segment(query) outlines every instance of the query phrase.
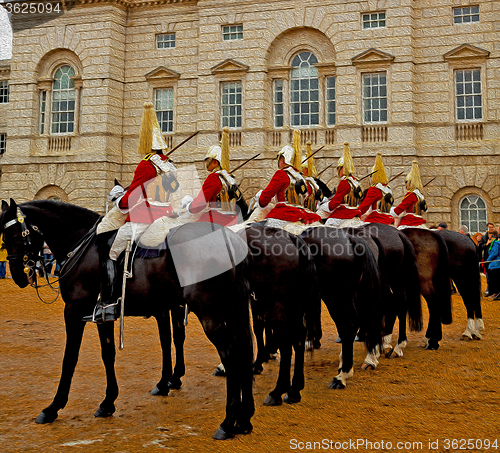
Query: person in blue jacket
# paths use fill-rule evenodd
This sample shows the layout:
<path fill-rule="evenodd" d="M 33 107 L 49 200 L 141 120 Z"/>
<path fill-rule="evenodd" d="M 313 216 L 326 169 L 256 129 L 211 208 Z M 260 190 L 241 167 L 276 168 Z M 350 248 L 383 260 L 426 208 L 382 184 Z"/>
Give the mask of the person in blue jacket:
<path fill-rule="evenodd" d="M 500 239 L 495 239 L 491 244 L 489 249 L 489 253 L 487 261 L 489 262 L 488 266 L 489 278 L 489 289 L 491 296 L 492 300 L 500 300 Z"/>

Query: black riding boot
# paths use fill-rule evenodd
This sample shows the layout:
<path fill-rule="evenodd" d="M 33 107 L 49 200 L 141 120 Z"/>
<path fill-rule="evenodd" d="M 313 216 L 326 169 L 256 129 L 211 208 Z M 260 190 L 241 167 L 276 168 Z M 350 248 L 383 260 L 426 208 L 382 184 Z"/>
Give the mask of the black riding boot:
<path fill-rule="evenodd" d="M 116 262 L 109 258 L 110 244 L 102 238 L 97 237 L 97 242 L 99 258 L 99 263 L 100 285 L 101 290 L 100 297 L 92 315 L 83 317 L 83 321 L 100 323 L 103 322 L 111 322 L 116 321 L 119 317 L 120 308 L 117 302 L 116 289 L 116 280 L 118 267 Z"/>

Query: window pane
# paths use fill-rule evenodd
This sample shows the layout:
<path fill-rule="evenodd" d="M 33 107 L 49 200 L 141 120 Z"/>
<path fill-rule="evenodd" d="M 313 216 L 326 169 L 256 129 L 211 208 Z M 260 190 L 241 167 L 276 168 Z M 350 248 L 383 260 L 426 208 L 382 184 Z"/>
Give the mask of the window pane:
<path fill-rule="evenodd" d="M 226 124 L 232 128 L 241 127 L 242 121 L 242 86 L 241 82 L 226 82 L 221 84 L 221 111 L 222 125 Z"/>
<path fill-rule="evenodd" d="M 362 78 L 363 88 L 363 117 L 365 123 L 376 122 L 387 122 L 387 98 L 386 73 L 374 73 L 372 74 L 364 74 Z"/>

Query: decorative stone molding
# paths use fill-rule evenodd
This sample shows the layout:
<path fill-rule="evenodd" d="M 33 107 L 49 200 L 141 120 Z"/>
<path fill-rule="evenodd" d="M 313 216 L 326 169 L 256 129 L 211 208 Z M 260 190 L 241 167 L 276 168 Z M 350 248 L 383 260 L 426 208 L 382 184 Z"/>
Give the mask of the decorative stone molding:
<path fill-rule="evenodd" d="M 382 66 L 386 67 L 390 65 L 394 61 L 395 57 L 392 55 L 374 48 L 371 48 L 367 50 L 356 56 L 351 59 L 353 65 L 361 67 L 371 67 L 375 66 L 379 67 Z"/>
<path fill-rule="evenodd" d="M 34 198 L 35 200 L 42 199 L 59 199 L 65 202 L 69 202 L 69 198 L 67 194 L 63 189 L 58 186 L 54 185 L 48 185 L 39 190 L 36 194 Z"/>
<path fill-rule="evenodd" d="M 232 74 L 230 75 L 237 74 L 243 75 L 241 74 L 248 72 L 249 66 L 239 62 L 232 59 L 227 59 L 222 62 L 218 64 L 211 68 L 211 72 L 216 76 L 221 75 Z"/>
<path fill-rule="evenodd" d="M 371 126 L 362 126 L 362 142 L 387 142 L 388 136 L 388 127 L 385 125 L 375 125 Z"/>
<path fill-rule="evenodd" d="M 177 83 L 178 79 L 180 78 L 180 74 L 174 71 L 162 66 L 161 66 L 146 74 L 145 78 L 148 83 L 154 87 L 170 87 Z"/>
<path fill-rule="evenodd" d="M 455 125 L 455 136 L 457 141 L 479 141 L 483 139 L 484 133 L 484 128 L 482 123 L 460 123 Z"/>
<path fill-rule="evenodd" d="M 483 62 L 489 57 L 490 53 L 489 51 L 473 46 L 469 44 L 462 44 L 462 45 L 448 52 L 443 55 L 444 60 L 449 63 L 478 62 Z"/>
<path fill-rule="evenodd" d="M 82 63 L 77 55 L 73 52 L 71 50 L 58 48 L 50 51 L 41 58 L 36 69 L 37 77 L 37 81 L 42 81 L 53 80 L 54 73 L 58 67 L 67 64 L 73 67 L 75 73 L 74 80 L 81 80 L 83 71 Z"/>

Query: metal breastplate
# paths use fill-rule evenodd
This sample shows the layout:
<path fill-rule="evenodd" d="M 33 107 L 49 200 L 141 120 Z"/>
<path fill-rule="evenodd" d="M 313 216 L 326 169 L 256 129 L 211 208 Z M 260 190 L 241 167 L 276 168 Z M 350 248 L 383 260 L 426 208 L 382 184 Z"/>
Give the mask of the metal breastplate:
<path fill-rule="evenodd" d="M 228 180 L 223 173 L 216 172 L 221 182 L 222 188 L 216 196 L 216 208 L 226 213 L 235 213 L 236 200 L 237 200 L 241 197 L 241 193 L 239 189 L 235 183 L 231 185 L 232 179 Z"/>
<path fill-rule="evenodd" d="M 344 197 L 344 204 L 345 204 L 351 207 L 357 207 L 361 198 L 362 193 L 359 185 L 360 184 L 356 185 L 352 182 L 350 178 L 345 178 L 349 184 L 351 189 L 349 193 Z"/>
<path fill-rule="evenodd" d="M 293 169 L 287 168 L 283 171 L 285 171 L 289 177 L 290 182 L 288 186 L 285 191 L 285 198 L 287 203 L 299 207 L 304 207 L 304 203 L 307 192 L 307 187 L 305 179 Z"/>

